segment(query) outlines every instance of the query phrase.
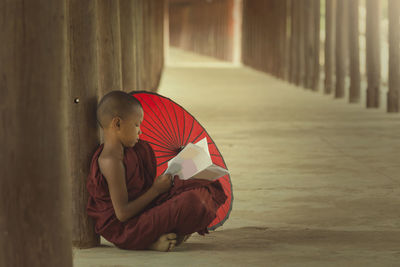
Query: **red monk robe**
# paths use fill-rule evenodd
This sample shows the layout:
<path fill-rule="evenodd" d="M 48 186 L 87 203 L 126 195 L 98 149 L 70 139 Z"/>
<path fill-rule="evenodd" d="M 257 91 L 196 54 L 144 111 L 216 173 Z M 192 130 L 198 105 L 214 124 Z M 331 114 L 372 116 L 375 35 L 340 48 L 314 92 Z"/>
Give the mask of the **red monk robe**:
<path fill-rule="evenodd" d="M 142 212 L 123 223 L 117 219 L 111 200 L 106 179 L 100 171 L 97 160 L 104 146 L 102 143 L 94 153 L 86 186 L 89 193 L 87 208 L 87 214 L 95 219 L 95 232 L 99 234 L 119 248 L 135 250 L 140 249 L 146 249 L 162 235 L 166 233 L 175 233 L 180 236 L 196 232 L 201 235 L 208 234 L 207 226 L 215 219 L 217 209 L 225 202 L 227 198 L 219 181 L 211 181 L 199 179 L 180 180 L 178 177 L 174 178 L 174 185 L 166 192 L 160 195 L 149 204 Z M 156 161 L 154 152 L 149 144 L 145 140 L 140 140 L 133 148 L 124 148 L 124 157 L 123 162 L 125 166 L 126 180 L 129 201 L 136 199 L 150 188 L 156 175 Z"/>

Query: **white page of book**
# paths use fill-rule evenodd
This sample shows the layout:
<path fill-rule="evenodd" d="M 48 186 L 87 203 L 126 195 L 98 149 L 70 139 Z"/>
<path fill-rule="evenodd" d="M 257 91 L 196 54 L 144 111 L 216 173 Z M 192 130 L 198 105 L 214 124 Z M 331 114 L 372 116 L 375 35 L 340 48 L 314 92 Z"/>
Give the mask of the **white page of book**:
<path fill-rule="evenodd" d="M 186 180 L 190 178 L 197 173 L 213 164 L 210 157 L 204 149 L 194 144 L 190 143 L 185 146 L 185 147 L 177 156 L 168 162 L 168 167 L 165 173 L 170 173 L 173 175 L 178 175 L 180 179 Z"/>
<path fill-rule="evenodd" d="M 205 137 L 196 143 L 195 144 L 200 147 L 203 148 L 204 152 L 205 151 L 209 157 L 211 157 L 209 151 L 207 140 L 207 138 Z"/>
<path fill-rule="evenodd" d="M 206 169 L 200 172 L 193 176 L 193 178 L 201 179 L 214 180 L 220 178 L 220 177 L 229 173 L 227 170 L 217 165 L 213 164 Z"/>

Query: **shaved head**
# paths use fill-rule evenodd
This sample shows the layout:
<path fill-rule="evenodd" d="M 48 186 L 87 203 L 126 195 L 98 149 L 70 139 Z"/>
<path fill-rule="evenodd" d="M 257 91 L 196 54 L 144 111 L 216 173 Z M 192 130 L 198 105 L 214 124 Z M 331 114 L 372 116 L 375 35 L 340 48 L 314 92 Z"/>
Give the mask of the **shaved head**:
<path fill-rule="evenodd" d="M 131 95 L 125 92 L 121 91 L 111 91 L 104 96 L 100 101 L 97 107 L 97 120 L 100 125 L 103 129 L 107 128 L 114 117 L 117 116 L 121 118 L 121 119 L 125 119 L 132 114 L 141 110 L 142 108 L 140 101 Z"/>

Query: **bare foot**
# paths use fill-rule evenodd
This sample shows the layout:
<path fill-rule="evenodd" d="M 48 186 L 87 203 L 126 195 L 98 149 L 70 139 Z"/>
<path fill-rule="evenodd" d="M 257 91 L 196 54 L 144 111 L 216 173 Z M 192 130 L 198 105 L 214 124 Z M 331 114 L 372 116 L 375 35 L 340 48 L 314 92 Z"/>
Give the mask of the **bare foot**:
<path fill-rule="evenodd" d="M 166 252 L 171 251 L 173 250 L 177 242 L 177 235 L 174 233 L 169 233 L 167 234 L 161 235 L 158 240 L 151 245 L 150 245 L 149 249 L 154 250 Z"/>
<path fill-rule="evenodd" d="M 176 246 L 179 246 L 181 243 L 186 242 L 186 241 L 191 235 L 192 234 L 189 234 L 185 235 L 178 235 L 177 240 Z"/>
<path fill-rule="evenodd" d="M 185 235 L 185 239 L 182 241 L 186 242 L 187 240 L 191 235 L 192 234 L 187 234 L 189 235 Z"/>

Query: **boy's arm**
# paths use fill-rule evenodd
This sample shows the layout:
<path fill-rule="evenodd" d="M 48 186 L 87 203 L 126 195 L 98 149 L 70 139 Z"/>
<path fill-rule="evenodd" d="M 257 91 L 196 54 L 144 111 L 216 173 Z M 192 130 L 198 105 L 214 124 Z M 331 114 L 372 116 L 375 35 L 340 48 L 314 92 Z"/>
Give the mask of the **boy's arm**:
<path fill-rule="evenodd" d="M 106 179 L 108 184 L 110 195 L 117 219 L 124 223 L 125 221 L 141 212 L 147 205 L 159 195 L 159 192 L 152 187 L 138 198 L 132 201 L 128 202 L 128 194 L 126 186 L 125 173 L 125 168 L 122 161 L 114 158 L 109 158 L 105 159 L 99 160 L 99 166 L 102 173 Z"/>

